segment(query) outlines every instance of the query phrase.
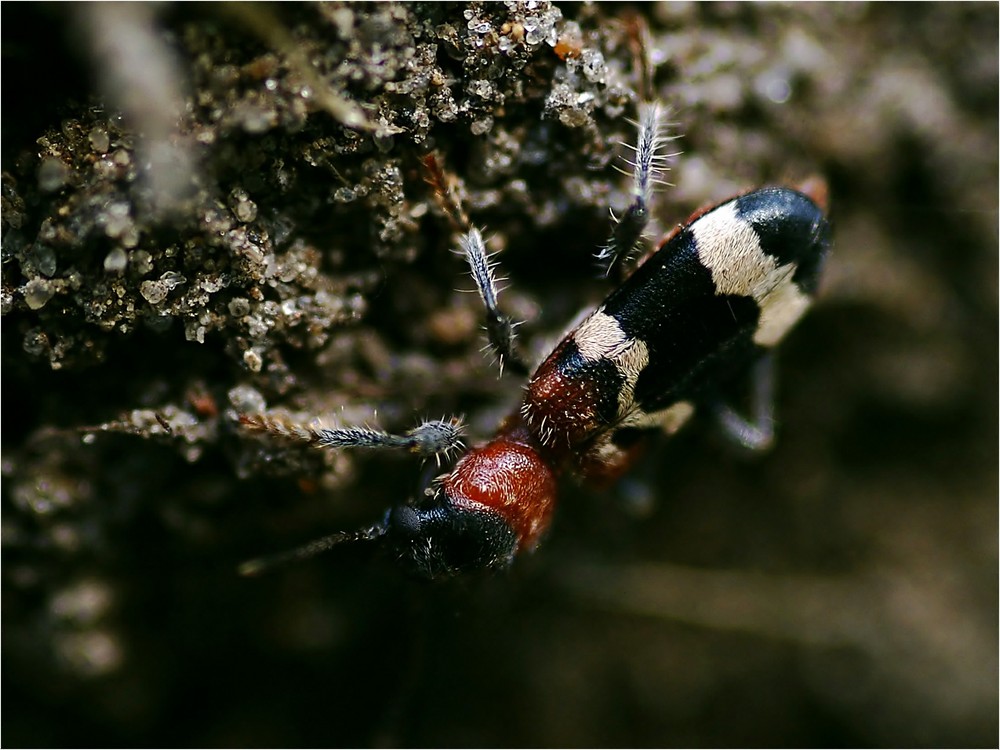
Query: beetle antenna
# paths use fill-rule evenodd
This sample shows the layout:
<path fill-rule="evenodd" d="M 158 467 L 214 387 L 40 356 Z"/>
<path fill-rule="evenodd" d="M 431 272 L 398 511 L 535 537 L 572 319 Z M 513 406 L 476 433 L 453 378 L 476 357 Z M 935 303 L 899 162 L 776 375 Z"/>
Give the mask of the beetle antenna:
<path fill-rule="evenodd" d="M 334 547 L 344 543 L 363 541 L 374 541 L 384 536 L 387 531 L 387 522 L 352 532 L 339 532 L 323 537 L 291 550 L 284 552 L 252 559 L 241 564 L 238 568 L 238 573 L 242 576 L 255 576 L 266 570 L 293 562 L 304 560 L 326 552 Z"/>

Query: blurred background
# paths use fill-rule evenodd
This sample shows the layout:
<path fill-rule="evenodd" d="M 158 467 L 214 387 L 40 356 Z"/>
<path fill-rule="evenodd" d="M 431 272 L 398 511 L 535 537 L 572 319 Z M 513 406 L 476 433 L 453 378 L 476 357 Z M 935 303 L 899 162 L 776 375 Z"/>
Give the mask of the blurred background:
<path fill-rule="evenodd" d="M 3 5 L 2 258 L 3 745 L 13 746 L 673 746 L 993 746 L 997 743 L 998 11 L 996 4 L 531 4 Z M 608 291 L 590 257 L 608 234 L 608 209 L 628 205 L 628 181 L 618 173 L 646 87 L 670 107 L 676 154 L 655 214 L 662 233 L 699 207 L 749 187 L 827 178 L 835 240 L 817 304 L 781 347 L 775 449 L 749 457 L 728 446 L 705 419 L 651 448 L 642 466 L 611 492 L 596 493 L 566 480 L 550 538 L 505 575 L 433 584 L 412 580 L 375 549 L 354 546 L 250 580 L 235 575 L 239 562 L 378 519 L 387 506 L 411 498 L 432 470 L 410 456 L 323 452 L 249 437 L 235 425 L 236 414 L 263 410 L 406 430 L 422 418 L 464 414 L 473 440 L 485 439 L 519 398 L 518 378 L 500 379 L 480 350 L 479 306 L 420 160 L 433 149 L 510 281 L 500 304 L 519 320 L 522 347 L 537 362 L 578 314 Z"/>

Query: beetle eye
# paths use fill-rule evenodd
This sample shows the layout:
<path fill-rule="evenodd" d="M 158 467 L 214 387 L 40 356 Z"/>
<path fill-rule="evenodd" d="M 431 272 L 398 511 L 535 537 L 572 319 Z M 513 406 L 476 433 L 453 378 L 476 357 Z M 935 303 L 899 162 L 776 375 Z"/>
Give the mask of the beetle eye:
<path fill-rule="evenodd" d="M 419 534 L 421 523 L 420 513 L 415 509 L 406 505 L 392 507 L 389 514 L 388 523 L 392 536 L 398 536 L 404 538 L 414 538 Z"/>

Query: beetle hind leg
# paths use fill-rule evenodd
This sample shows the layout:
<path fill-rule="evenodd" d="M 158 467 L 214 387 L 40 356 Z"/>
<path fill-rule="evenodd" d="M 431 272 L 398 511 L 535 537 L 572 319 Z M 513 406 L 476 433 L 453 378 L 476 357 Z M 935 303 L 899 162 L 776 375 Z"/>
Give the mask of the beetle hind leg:
<path fill-rule="evenodd" d="M 751 451 L 762 452 L 771 448 L 775 439 L 774 418 L 775 367 L 773 354 L 768 353 L 757 360 L 750 369 L 750 418 L 743 416 L 728 404 L 718 401 L 711 405 L 712 414 L 724 435 L 734 443 Z"/>
<path fill-rule="evenodd" d="M 631 189 L 632 201 L 620 218 L 612 214 L 613 226 L 609 240 L 595 255 L 608 277 L 614 271 L 619 275 L 623 274 L 623 268 L 643 239 L 643 234 L 649 223 L 652 212 L 653 198 L 656 186 L 669 184 L 662 177 L 668 169 L 667 161 L 673 154 L 665 154 L 662 150 L 663 145 L 673 137 L 666 135 L 665 109 L 659 102 L 645 102 L 639 106 L 638 132 L 636 146 L 626 145 L 633 153 L 632 158 L 627 160 L 631 173 L 633 184 Z"/>

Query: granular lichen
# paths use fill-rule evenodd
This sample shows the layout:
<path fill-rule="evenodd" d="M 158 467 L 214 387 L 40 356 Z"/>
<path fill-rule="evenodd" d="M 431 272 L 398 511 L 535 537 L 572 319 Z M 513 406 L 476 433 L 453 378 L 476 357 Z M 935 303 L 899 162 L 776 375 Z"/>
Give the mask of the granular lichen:
<path fill-rule="evenodd" d="M 325 4 L 290 8 L 273 17 L 262 6 L 228 7 L 217 19 L 177 15 L 168 33 L 149 43 L 170 60 L 148 80 L 150 91 L 131 89 L 129 76 L 107 54 L 120 40 L 91 41 L 104 77 L 104 99 L 68 113 L 3 172 L 5 329 L 16 332 L 23 352 L 56 370 L 85 372 L 136 345 L 135 386 L 162 392 L 150 414 L 167 415 L 181 408 L 180 396 L 201 373 L 183 365 L 185 346 L 205 346 L 227 371 L 216 388 L 252 383 L 275 397 L 286 397 L 304 386 L 287 361 L 293 351 L 308 351 L 325 363 L 329 380 L 357 384 L 366 377 L 390 387 L 385 367 L 398 358 L 404 382 L 409 367 L 419 379 L 434 367 L 398 347 L 400 342 L 424 343 L 436 319 L 436 279 L 456 273 L 446 224 L 423 177 L 420 159 L 435 146 L 471 210 L 493 228 L 495 248 L 512 243 L 502 227 L 512 217 L 521 225 L 551 226 L 562 212 L 585 206 L 599 216 L 615 178 L 594 168 L 607 166 L 628 126 L 615 120 L 637 96 L 629 86 L 629 63 L 608 69 L 605 58 L 626 49 L 624 26 L 602 31 L 593 16 L 569 21 L 550 3 L 508 3 L 500 5 L 439 6 Z M 370 314 L 387 275 L 418 264 L 412 302 L 392 291 L 377 306 L 400 306 L 400 317 L 359 351 L 334 355 L 336 329 L 355 327 Z M 106 27 L 149 37 L 157 14 L 109 8 Z M 157 149 L 178 149 L 184 161 L 169 197 L 153 175 Z M 449 352 L 469 347 L 460 369 L 477 368 L 475 328 L 465 325 L 461 332 L 434 336 Z M 106 410 L 104 424 L 137 436 L 165 437 L 134 416 L 117 418 Z M 554 175 L 571 189 L 532 193 L 525 176 Z M 99 9 L 81 11 L 90 33 L 102 23 Z M 145 122 L 157 138 L 132 130 L 133 122 Z M 572 55 L 553 51 L 561 39 L 573 44 Z M 169 380 L 156 370 L 160 361 L 171 363 Z M 218 439 L 213 430 L 198 434 L 198 443 Z M 395 407 L 388 416 L 406 419 Z"/>

